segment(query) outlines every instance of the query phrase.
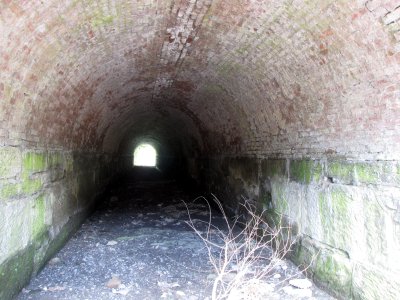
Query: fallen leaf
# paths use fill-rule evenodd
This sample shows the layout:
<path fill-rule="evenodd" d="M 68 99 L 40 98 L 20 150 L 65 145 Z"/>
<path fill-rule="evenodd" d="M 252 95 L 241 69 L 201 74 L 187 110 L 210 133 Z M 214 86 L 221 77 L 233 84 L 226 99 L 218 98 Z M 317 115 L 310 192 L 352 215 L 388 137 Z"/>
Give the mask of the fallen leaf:
<path fill-rule="evenodd" d="M 114 288 L 114 289 L 119 287 L 121 285 L 121 281 L 118 277 L 114 276 L 106 283 L 106 286 L 109 288 Z"/>
<path fill-rule="evenodd" d="M 312 282 L 310 280 L 306 279 L 293 279 L 289 281 L 289 284 L 297 288 L 302 289 L 307 289 L 311 287 L 312 287 Z"/>
<path fill-rule="evenodd" d="M 53 287 L 49 287 L 47 290 L 51 292 L 60 291 L 62 291 L 66 289 L 65 287 L 61 286 L 55 286 Z"/>
<path fill-rule="evenodd" d="M 50 265 L 54 265 L 60 263 L 61 261 L 61 259 L 57 257 L 53 257 L 55 258 L 52 258 L 49 262 Z"/>

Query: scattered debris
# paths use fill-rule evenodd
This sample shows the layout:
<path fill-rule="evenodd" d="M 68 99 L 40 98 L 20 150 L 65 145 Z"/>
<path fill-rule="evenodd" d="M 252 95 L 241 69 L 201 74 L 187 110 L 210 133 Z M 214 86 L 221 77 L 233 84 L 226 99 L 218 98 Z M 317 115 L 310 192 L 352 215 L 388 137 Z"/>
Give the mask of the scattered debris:
<path fill-rule="evenodd" d="M 118 244 L 118 242 L 113 240 L 111 242 L 110 240 L 107 244 L 107 246 L 113 246 L 117 244 Z"/>
<path fill-rule="evenodd" d="M 118 289 L 113 288 L 112 291 L 112 293 L 117 294 L 123 295 L 125 296 L 131 291 L 131 287 L 129 285 L 128 287 L 123 284 L 121 284 Z"/>
<path fill-rule="evenodd" d="M 270 299 L 271 294 L 274 290 L 274 286 L 263 281 L 257 279 L 253 279 L 242 285 L 238 285 L 237 287 L 232 289 L 228 297 L 228 300 L 245 300 L 249 299 L 256 300 Z"/>
<path fill-rule="evenodd" d="M 310 280 L 306 279 L 293 279 L 289 281 L 289 284 L 297 288 L 302 289 L 307 289 L 312 287 L 312 282 Z"/>
<path fill-rule="evenodd" d="M 288 295 L 298 297 L 303 297 L 307 298 L 312 297 L 312 290 L 310 289 L 303 289 L 295 288 L 291 286 L 284 286 L 282 290 Z"/>
<path fill-rule="evenodd" d="M 51 265 L 55 265 L 60 263 L 61 261 L 61 259 L 57 257 L 52 258 L 51 260 L 49 260 L 48 264 Z"/>
<path fill-rule="evenodd" d="M 53 286 L 55 287 L 50 287 L 46 289 L 51 292 L 60 291 L 64 291 L 66 288 L 63 286 Z"/>
<path fill-rule="evenodd" d="M 121 286 L 121 281 L 118 276 L 113 276 L 106 284 L 106 285 L 108 288 L 112 288 L 114 289 L 119 288 L 120 284 Z"/>
<path fill-rule="evenodd" d="M 208 208 L 198 202 L 191 202 L 196 196 L 186 195 L 168 181 L 168 187 L 156 182 L 144 183 L 130 183 L 119 190 L 114 189 L 104 196 L 106 200 L 95 213 L 91 215 L 66 245 L 31 282 L 18 296 L 16 300 L 71 299 L 106 300 L 114 299 L 141 299 L 146 300 L 161 299 L 211 300 L 211 285 L 217 277 L 208 261 L 208 255 L 203 243 L 186 223 L 188 217 L 186 208 L 181 199 L 186 199 L 192 216 L 201 228 L 209 221 Z M 263 294 L 263 299 L 297 299 L 303 295 L 313 295 L 315 300 L 327 300 L 334 299 L 313 286 L 309 289 L 302 289 L 289 285 L 289 279 L 298 277 L 299 271 L 292 263 L 281 260 L 266 282 L 254 282 L 250 285 L 237 289 L 237 298 L 229 298 L 233 300 L 247 299 L 258 300 Z M 230 276 L 235 277 L 239 271 L 238 265 L 231 264 L 229 268 Z M 218 224 L 223 224 L 221 216 L 216 212 L 211 219 Z M 218 229 L 210 229 L 210 234 L 218 234 Z M 250 270 L 243 276 L 252 276 Z M 123 283 L 122 278 L 130 281 Z"/>

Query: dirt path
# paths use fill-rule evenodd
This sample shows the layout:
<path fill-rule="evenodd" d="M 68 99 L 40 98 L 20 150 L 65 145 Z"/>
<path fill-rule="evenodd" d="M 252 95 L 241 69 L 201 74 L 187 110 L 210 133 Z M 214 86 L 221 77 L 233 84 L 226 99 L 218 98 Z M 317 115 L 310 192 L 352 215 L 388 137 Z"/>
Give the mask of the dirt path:
<path fill-rule="evenodd" d="M 78 300 L 91 299 L 95 300 L 110 299 L 182 299 L 197 300 L 210 299 L 212 284 L 215 277 L 212 267 L 208 261 L 208 255 L 203 243 L 189 226 L 185 222 L 188 218 L 186 208 L 182 201 L 190 202 L 194 198 L 180 191 L 173 181 L 130 183 L 108 192 L 102 205 L 85 223 L 61 251 L 47 265 L 42 271 L 20 294 L 17 299 L 22 300 L 31 299 L 44 300 L 51 299 Z M 285 278 L 293 276 L 304 279 L 290 262 L 283 261 L 267 281 L 274 291 L 269 294 L 269 299 L 334 299 L 313 286 L 305 291 L 289 286 L 288 282 L 278 285 Z M 204 205 L 200 203 L 190 205 L 191 215 L 194 220 L 207 220 L 208 211 Z M 221 222 L 221 216 L 214 216 L 215 223 Z M 257 299 L 251 295 L 252 300 Z"/>

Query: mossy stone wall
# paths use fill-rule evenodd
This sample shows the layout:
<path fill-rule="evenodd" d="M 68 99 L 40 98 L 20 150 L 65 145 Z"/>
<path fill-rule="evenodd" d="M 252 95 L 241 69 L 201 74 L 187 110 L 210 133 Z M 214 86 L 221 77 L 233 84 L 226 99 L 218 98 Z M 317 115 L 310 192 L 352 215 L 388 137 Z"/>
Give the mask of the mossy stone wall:
<path fill-rule="evenodd" d="M 298 234 L 298 241 L 291 254 L 292 260 L 301 266 L 308 267 L 307 273 L 319 285 L 340 299 L 398 299 L 400 292 L 400 163 L 396 161 L 353 161 L 341 159 L 289 159 L 225 158 L 214 160 L 210 165 L 210 189 L 229 207 L 238 210 L 240 198 L 244 197 L 256 201 L 261 209 L 270 211 L 272 221 L 276 215 L 282 215 Z"/>
<path fill-rule="evenodd" d="M 21 147 L 0 147 L 0 299 L 11 299 L 61 246 L 66 242 L 68 238 L 78 227 L 90 211 L 94 199 L 113 174 L 113 158 L 102 154 L 38 149 L 28 150 Z"/>

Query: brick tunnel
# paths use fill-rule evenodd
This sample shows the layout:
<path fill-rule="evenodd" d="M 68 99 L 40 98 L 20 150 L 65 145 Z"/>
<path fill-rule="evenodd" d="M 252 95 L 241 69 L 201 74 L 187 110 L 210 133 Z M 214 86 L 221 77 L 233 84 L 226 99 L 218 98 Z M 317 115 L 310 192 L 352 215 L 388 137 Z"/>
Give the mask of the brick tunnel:
<path fill-rule="evenodd" d="M 131 168 L 133 150 L 142 143 L 152 144 L 159 154 L 159 170 L 200 185 L 220 199 L 228 211 L 236 212 L 243 196 L 284 216 L 299 232 L 291 259 L 298 265 L 308 265 L 312 280 L 335 296 L 345 299 L 400 299 L 400 293 L 400 34 L 400 7 L 398 1 L 372 0 L 365 1 L 247 0 L 51 0 L 41 1 L 1 0 L 0 6 L 0 299 L 12 298 L 70 237 L 88 215 L 96 198 L 115 177 Z"/>

